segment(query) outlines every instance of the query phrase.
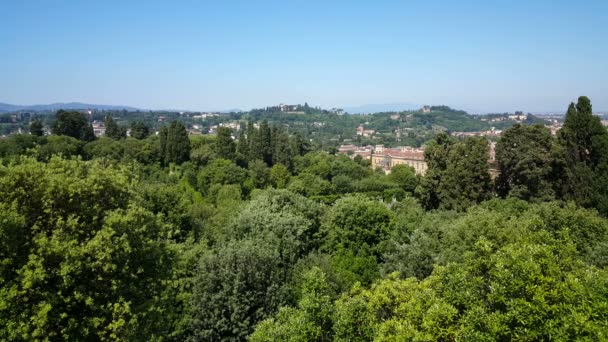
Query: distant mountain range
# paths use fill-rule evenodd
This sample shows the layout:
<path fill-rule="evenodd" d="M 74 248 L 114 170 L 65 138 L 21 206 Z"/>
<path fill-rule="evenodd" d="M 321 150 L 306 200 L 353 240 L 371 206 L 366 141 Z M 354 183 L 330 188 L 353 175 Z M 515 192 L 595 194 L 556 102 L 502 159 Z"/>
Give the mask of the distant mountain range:
<path fill-rule="evenodd" d="M 69 103 L 59 103 L 36 105 L 15 105 L 4 103 L 0 103 L 0 112 L 30 111 L 55 111 L 60 109 L 71 110 L 82 110 L 86 109 L 105 110 L 126 110 L 130 111 L 141 110 L 133 107 L 125 106 L 103 105 L 95 104 L 91 104 L 76 102 L 71 102 Z"/>
<path fill-rule="evenodd" d="M 364 114 L 382 112 L 389 112 L 398 111 L 415 110 L 419 109 L 423 106 L 417 104 L 405 103 L 386 103 L 384 104 L 367 104 L 358 106 L 350 107 L 346 107 L 342 108 L 348 113 L 353 114 Z"/>

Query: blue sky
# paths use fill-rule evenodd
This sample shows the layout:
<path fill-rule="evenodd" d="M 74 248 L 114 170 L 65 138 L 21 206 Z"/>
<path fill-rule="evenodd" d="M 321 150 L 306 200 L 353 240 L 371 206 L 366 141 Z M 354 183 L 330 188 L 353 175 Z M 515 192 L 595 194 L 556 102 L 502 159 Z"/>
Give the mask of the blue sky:
<path fill-rule="evenodd" d="M 475 112 L 506 111 L 565 111 L 568 103 L 580 95 L 590 96 L 596 110 L 608 110 L 608 1 L 517 0 L 475 1 L 402 0 L 352 1 L 120 1 L 0 0 L 0 102 L 27 104 L 76 101 L 157 109 L 215 110 L 236 108 L 245 109 L 280 103 L 307 103 L 325 107 L 348 106 L 376 103 L 445 104 Z"/>

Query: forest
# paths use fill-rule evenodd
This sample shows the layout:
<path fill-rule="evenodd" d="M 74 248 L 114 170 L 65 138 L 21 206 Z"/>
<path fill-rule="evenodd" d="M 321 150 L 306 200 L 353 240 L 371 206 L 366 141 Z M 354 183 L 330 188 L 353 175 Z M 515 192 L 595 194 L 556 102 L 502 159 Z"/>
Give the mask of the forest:
<path fill-rule="evenodd" d="M 589 98 L 582 96 L 568 107 L 563 127 L 555 136 L 541 124 L 517 124 L 505 129 L 495 148 L 499 174 L 494 180 L 489 174 L 489 141 L 479 137 L 459 139 L 437 131 L 425 148 L 428 171 L 423 177 L 406 165 L 395 166 L 389 174 L 371 168 L 368 160 L 330 153 L 304 135 L 264 116 L 261 110 L 243 118 L 249 122 L 237 133 L 221 126 L 215 135 L 189 136 L 185 124 L 176 116 L 157 130 L 143 119 L 128 124 L 106 115 L 106 137 L 96 138 L 88 118 L 79 112 L 60 110 L 47 120 L 31 119 L 28 132 L 0 139 L 0 341 L 583 341 L 608 341 L 608 132 L 594 113 Z M 411 114 L 410 120 L 427 120 L 426 125 L 449 124 L 445 116 Z M 43 134 L 47 122 L 53 134 Z"/>

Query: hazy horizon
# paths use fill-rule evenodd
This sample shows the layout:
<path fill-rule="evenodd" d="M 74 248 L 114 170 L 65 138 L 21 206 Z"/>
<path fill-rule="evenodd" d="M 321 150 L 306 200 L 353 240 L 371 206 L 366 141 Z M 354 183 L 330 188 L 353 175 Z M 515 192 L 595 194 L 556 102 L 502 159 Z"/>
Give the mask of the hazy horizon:
<path fill-rule="evenodd" d="M 532 3 L 519 0 L 493 3 L 466 1 L 456 4 L 446 1 L 415 2 L 385 1 L 361 4 L 343 1 L 326 2 L 310 1 L 253 3 L 238 1 L 167 4 L 150 1 L 87 3 L 72 1 L 36 2 L 12 2 L 5 5 L 5 17 L 1 24 L 0 102 L 22 105 L 74 102 L 127 106 L 145 109 L 205 110 L 250 109 L 281 103 L 308 103 L 326 108 L 386 104 L 446 105 L 474 113 L 525 111 L 530 112 L 565 112 L 567 105 L 581 95 L 590 96 L 596 111 L 608 111 L 608 47 L 605 43 L 608 30 L 602 23 L 608 19 L 608 3 L 601 1 L 536 1 Z"/>
<path fill-rule="evenodd" d="M 518 111 L 535 114 L 565 114 L 568 108 L 542 111 L 529 111 L 521 108 L 517 109 L 502 111 L 474 111 L 441 103 L 418 104 L 406 103 L 374 103 L 349 106 L 331 106 L 333 107 L 319 106 L 311 102 L 310 105 L 314 107 L 320 107 L 323 109 L 330 109 L 337 108 L 342 109 L 351 114 L 370 114 L 382 112 L 418 110 L 424 106 L 441 106 L 445 105 L 456 110 L 463 110 L 471 114 L 480 115 L 489 114 L 512 113 Z M 135 107 L 127 104 L 89 103 L 78 101 L 63 101 L 48 103 L 16 104 L 0 101 L 0 104 L 24 107 L 52 106 L 63 104 L 68 105 L 78 104 L 87 105 L 94 107 L 115 107 L 119 108 L 123 107 L 128 110 L 157 111 L 173 111 L 196 112 L 245 112 L 256 109 L 260 109 L 281 104 L 284 102 L 274 102 L 263 106 L 247 108 L 225 108 L 203 109 L 165 108 Z M 608 111 L 593 107 L 596 114 L 608 114 Z M 289 104 L 303 104 L 306 102 L 294 102 Z M 72 107 L 68 107 L 62 109 L 69 109 Z M 572 102 L 576 102 L 574 98 Z"/>

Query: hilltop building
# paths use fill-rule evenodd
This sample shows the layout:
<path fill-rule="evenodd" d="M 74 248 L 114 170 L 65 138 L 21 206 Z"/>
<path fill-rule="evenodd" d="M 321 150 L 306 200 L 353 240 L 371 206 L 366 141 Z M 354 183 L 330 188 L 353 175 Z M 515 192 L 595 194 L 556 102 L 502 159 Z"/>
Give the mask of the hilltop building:
<path fill-rule="evenodd" d="M 357 136 L 370 137 L 374 134 L 375 134 L 375 130 L 369 129 L 366 130 L 363 125 L 359 125 L 356 132 Z"/>
<path fill-rule="evenodd" d="M 298 105 L 288 105 L 281 103 L 279 106 L 280 111 L 283 112 L 296 112 L 298 109 Z"/>

